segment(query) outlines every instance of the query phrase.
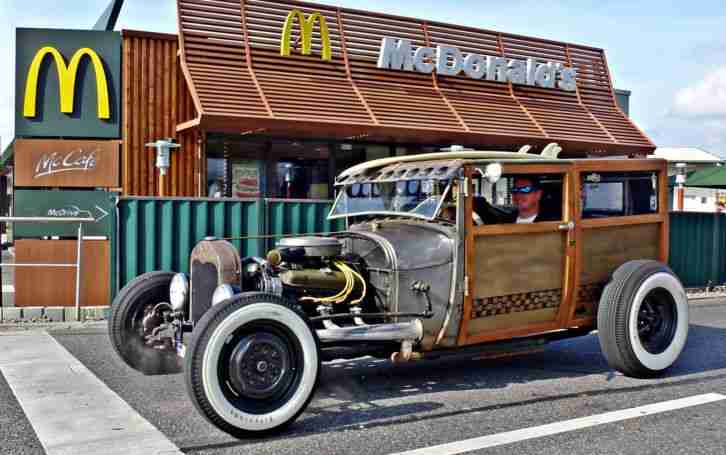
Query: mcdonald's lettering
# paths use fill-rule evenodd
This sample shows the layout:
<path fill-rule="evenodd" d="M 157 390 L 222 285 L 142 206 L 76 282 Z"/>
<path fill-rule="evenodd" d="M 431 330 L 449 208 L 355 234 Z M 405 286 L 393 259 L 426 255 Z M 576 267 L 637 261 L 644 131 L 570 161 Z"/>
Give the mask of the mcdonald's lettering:
<path fill-rule="evenodd" d="M 316 22 L 319 22 L 320 34 L 322 50 L 322 60 L 327 61 L 332 60 L 332 53 L 328 26 L 325 17 L 318 12 L 311 14 L 307 19 L 301 11 L 294 9 L 288 15 L 284 24 L 281 37 L 280 52 L 281 56 L 290 56 L 291 48 L 292 29 L 295 21 L 297 20 L 300 26 L 301 35 L 300 40 L 302 43 L 301 55 L 310 55 L 312 52 L 312 46 L 313 30 Z"/>
<path fill-rule="evenodd" d="M 53 58 L 58 76 L 60 101 L 60 112 L 68 114 L 73 114 L 77 73 L 80 64 L 83 57 L 89 57 L 94 70 L 96 83 L 98 111 L 98 118 L 106 120 L 110 118 L 109 90 L 103 64 L 97 53 L 88 48 L 83 48 L 76 51 L 67 66 L 63 55 L 53 47 L 46 46 L 40 49 L 35 55 L 30 66 L 26 82 L 23 113 L 24 117 L 31 118 L 36 116 L 37 95 L 39 74 L 45 57 L 49 55 Z"/>

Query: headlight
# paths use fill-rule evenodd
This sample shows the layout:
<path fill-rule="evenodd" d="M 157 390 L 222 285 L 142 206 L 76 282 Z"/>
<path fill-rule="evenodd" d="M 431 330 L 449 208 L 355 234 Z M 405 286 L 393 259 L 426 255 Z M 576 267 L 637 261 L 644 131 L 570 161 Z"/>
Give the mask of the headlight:
<path fill-rule="evenodd" d="M 225 300 L 232 298 L 236 293 L 234 288 L 229 284 L 222 284 L 216 288 L 213 294 L 212 301 L 213 306 L 218 304 Z"/>
<path fill-rule="evenodd" d="M 173 310 L 178 311 L 182 310 L 187 302 L 189 291 L 189 283 L 186 274 L 182 273 L 176 273 L 172 279 L 169 290 L 170 294 L 170 303 Z"/>

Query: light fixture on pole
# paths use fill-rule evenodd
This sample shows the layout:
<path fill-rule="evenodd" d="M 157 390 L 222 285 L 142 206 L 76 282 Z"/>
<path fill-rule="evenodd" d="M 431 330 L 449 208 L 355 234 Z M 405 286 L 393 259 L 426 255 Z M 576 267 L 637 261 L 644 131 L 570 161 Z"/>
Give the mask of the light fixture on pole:
<path fill-rule="evenodd" d="M 687 179 L 687 163 L 675 163 L 676 173 L 675 180 L 676 184 L 675 193 L 676 191 L 675 200 L 676 211 L 684 211 L 684 186 Z"/>
<path fill-rule="evenodd" d="M 165 176 L 168 168 L 170 167 L 170 155 L 171 149 L 177 149 L 181 147 L 181 145 L 173 142 L 173 138 L 169 138 L 165 139 L 161 139 L 151 143 L 147 143 L 145 147 L 156 148 L 156 166 L 160 171 L 160 176 Z"/>

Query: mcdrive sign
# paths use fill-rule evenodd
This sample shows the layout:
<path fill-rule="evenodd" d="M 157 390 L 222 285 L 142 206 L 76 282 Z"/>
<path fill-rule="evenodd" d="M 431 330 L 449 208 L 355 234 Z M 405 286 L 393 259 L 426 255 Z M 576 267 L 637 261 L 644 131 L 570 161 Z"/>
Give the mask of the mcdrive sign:
<path fill-rule="evenodd" d="M 428 74 L 434 71 L 443 76 L 457 76 L 463 73 L 473 79 L 483 80 L 559 89 L 566 91 L 575 91 L 577 74 L 575 69 L 556 62 L 538 62 L 531 58 L 523 60 L 477 54 L 473 53 L 465 54 L 454 46 L 421 47 L 414 49 L 410 40 L 385 37 L 382 41 L 377 68 L 419 72 Z"/>

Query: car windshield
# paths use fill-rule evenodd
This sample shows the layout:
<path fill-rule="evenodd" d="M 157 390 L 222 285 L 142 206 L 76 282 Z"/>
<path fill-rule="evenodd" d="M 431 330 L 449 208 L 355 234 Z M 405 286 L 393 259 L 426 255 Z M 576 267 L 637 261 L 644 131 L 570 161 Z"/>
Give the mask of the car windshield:
<path fill-rule="evenodd" d="M 436 217 L 444 200 L 447 196 L 450 189 L 451 180 L 419 180 L 413 179 L 393 182 L 373 183 L 356 183 L 340 187 L 338 196 L 330 214 L 331 218 L 377 214 L 401 215 L 428 219 L 432 219 Z"/>

